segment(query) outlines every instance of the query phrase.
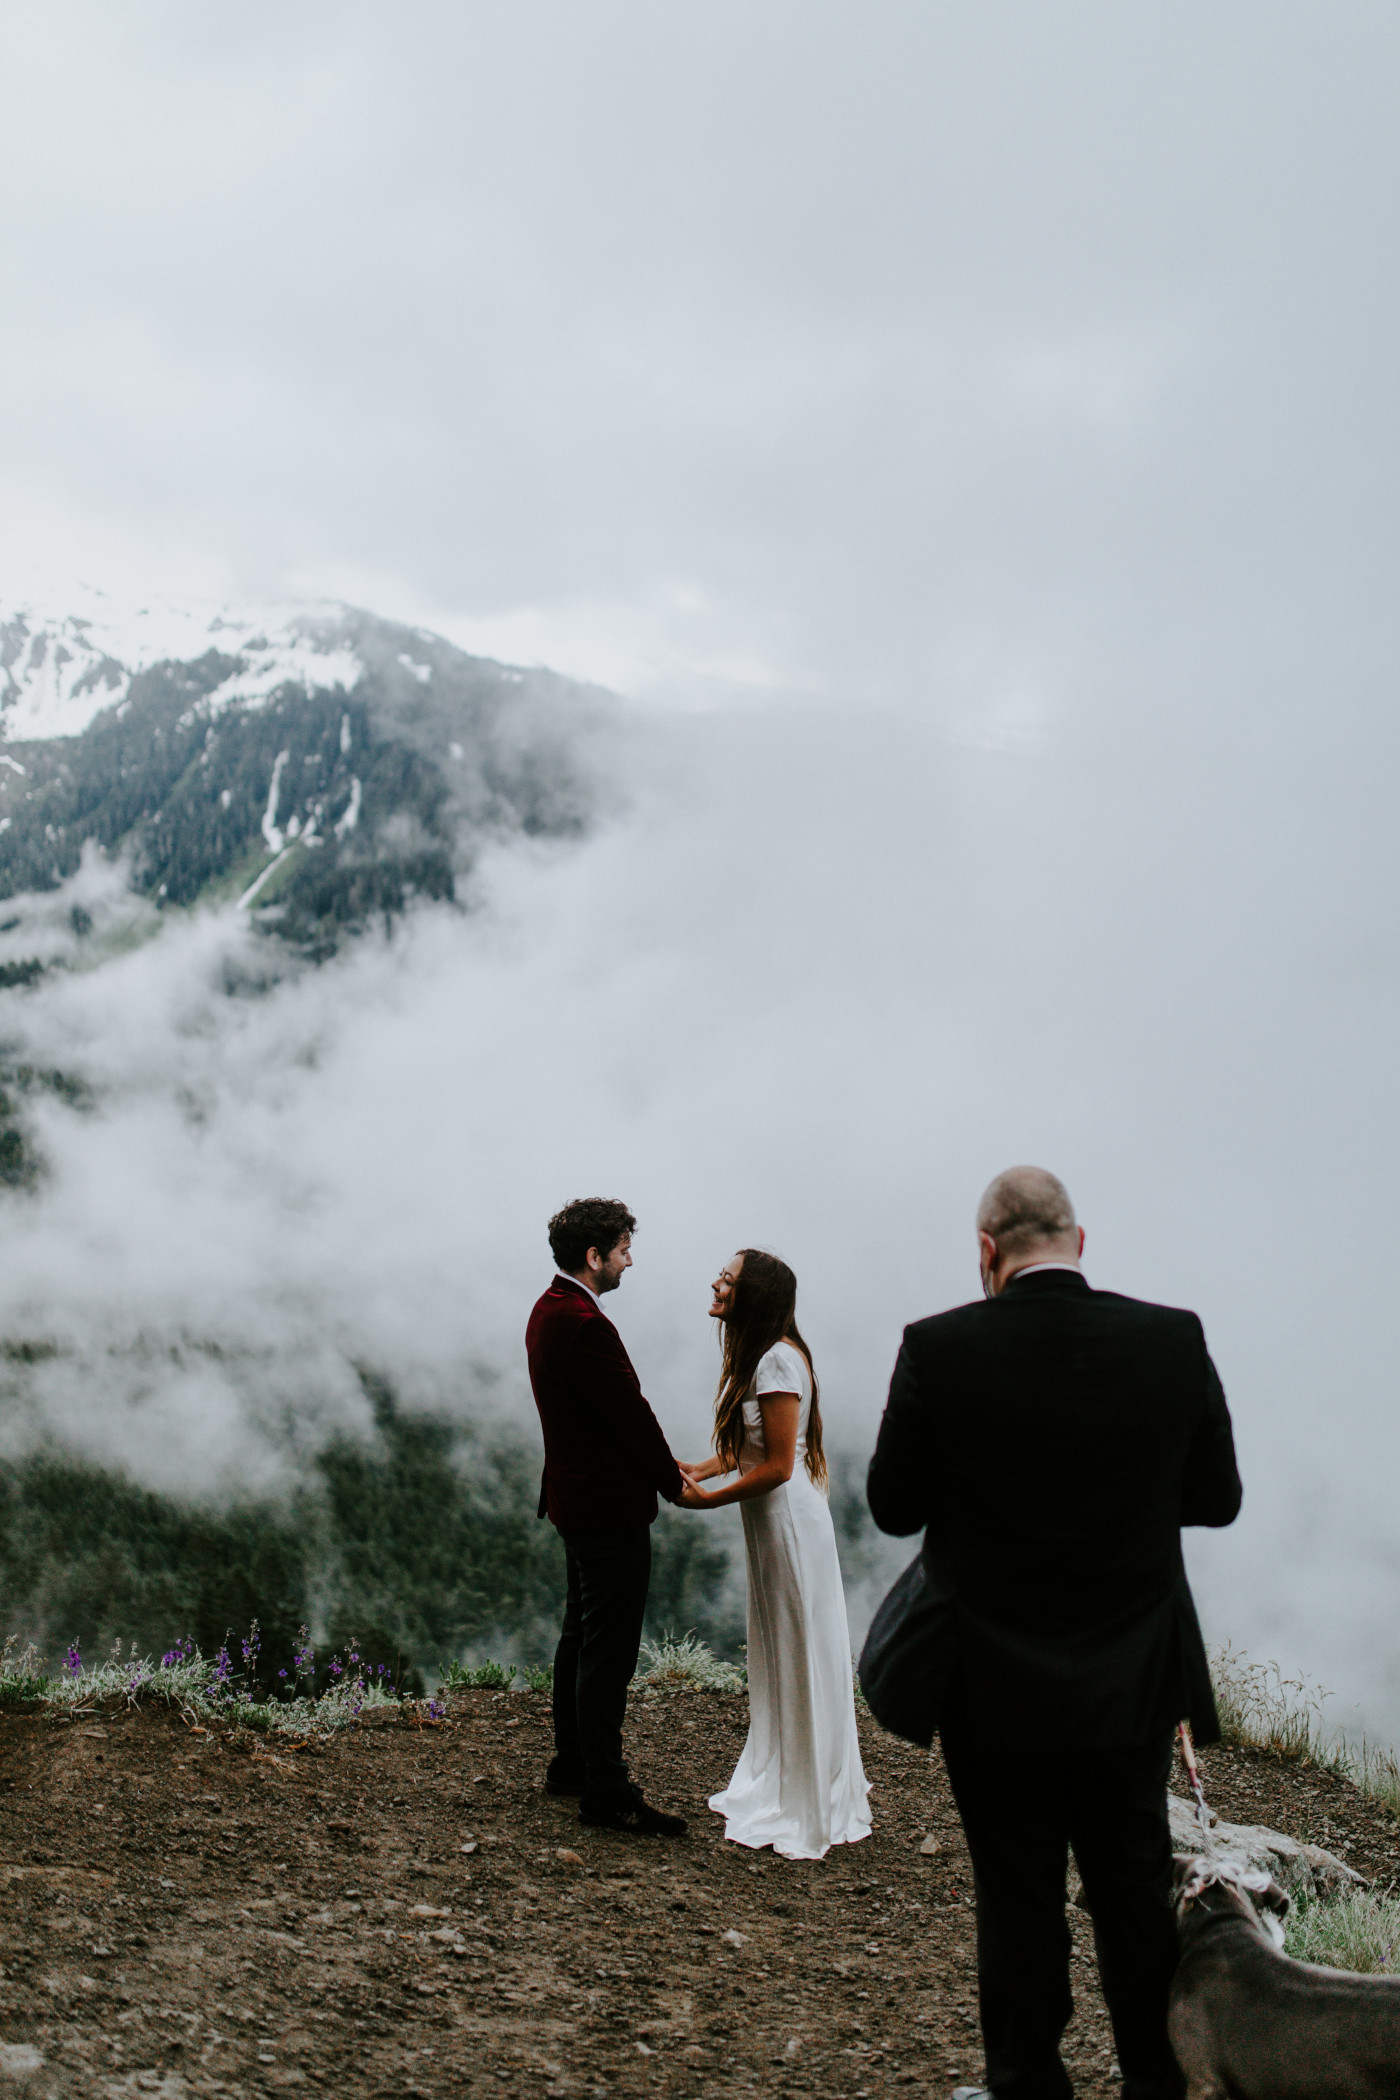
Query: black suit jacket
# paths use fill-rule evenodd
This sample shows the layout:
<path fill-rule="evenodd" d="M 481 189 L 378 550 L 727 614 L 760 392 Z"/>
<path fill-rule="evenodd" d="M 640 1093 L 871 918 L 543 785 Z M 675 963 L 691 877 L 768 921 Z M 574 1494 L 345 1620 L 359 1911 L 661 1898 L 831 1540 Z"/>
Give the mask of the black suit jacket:
<path fill-rule="evenodd" d="M 917 1322 L 906 1329 L 868 1478 L 869 1505 L 880 1529 L 901 1535 L 927 1528 L 929 1549 L 942 1561 L 958 1600 L 959 1700 L 979 1733 L 1035 1732 L 1048 1742 L 1105 1749 L 1149 1742 L 1186 1717 L 1201 1743 L 1220 1738 L 1206 1657 L 1181 1557 L 1182 1525 L 1227 1526 L 1240 1510 L 1241 1490 L 1225 1397 L 1196 1315 L 1092 1289 L 1078 1272 L 1046 1270 L 1013 1278 L 999 1296 Z"/>
<path fill-rule="evenodd" d="M 675 1503 L 685 1485 L 661 1429 L 645 1397 L 618 1332 L 587 1287 L 558 1276 L 533 1307 L 526 1336 L 530 1377 L 543 1431 L 545 1464 L 539 1508 L 567 1538 L 590 1536 L 650 1525 L 658 1514 L 658 1494 Z"/>

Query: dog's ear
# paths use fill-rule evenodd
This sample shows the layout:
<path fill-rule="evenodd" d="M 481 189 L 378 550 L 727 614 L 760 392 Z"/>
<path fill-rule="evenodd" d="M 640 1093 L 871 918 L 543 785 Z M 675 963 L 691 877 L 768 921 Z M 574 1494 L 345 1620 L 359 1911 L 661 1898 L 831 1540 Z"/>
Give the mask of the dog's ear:
<path fill-rule="evenodd" d="M 1291 1907 L 1291 1898 L 1275 1879 L 1263 1872 L 1255 1872 L 1240 1876 L 1241 1886 L 1247 1890 L 1256 1908 L 1260 1911 L 1274 1914 L 1281 1920 L 1286 1917 Z"/>
<path fill-rule="evenodd" d="M 1240 1876 L 1241 1891 L 1246 1892 L 1264 1935 L 1277 1951 L 1283 1952 L 1285 1944 L 1284 1920 L 1291 1906 L 1290 1897 L 1276 1881 L 1262 1870 Z"/>
<path fill-rule="evenodd" d="M 1215 1877 L 1211 1862 L 1202 1855 L 1173 1855 L 1174 1903 L 1179 1914 L 1184 1914 L 1185 1910 Z"/>

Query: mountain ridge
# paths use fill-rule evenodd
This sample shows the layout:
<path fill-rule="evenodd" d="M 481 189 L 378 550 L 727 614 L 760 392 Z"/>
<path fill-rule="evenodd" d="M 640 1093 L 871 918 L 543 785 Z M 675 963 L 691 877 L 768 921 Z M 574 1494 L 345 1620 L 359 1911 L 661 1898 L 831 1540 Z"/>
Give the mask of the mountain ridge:
<path fill-rule="evenodd" d="M 593 792 L 577 750 L 578 732 L 611 696 L 540 670 L 473 657 L 442 638 L 347 605 L 281 608 L 280 625 L 253 615 L 171 613 L 123 643 L 118 624 L 19 612 L 0 622 L 0 897 L 56 888 L 76 872 L 88 845 L 129 860 L 131 885 L 160 907 L 237 900 L 260 926 L 318 957 L 378 916 L 390 921 L 416 898 L 449 903 L 487 839 L 579 836 L 592 810 Z"/>

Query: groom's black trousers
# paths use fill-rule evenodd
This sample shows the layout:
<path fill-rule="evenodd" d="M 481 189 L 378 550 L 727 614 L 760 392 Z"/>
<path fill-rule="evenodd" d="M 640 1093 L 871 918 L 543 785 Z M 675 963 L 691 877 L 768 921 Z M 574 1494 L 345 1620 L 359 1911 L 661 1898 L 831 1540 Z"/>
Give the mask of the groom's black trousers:
<path fill-rule="evenodd" d="M 1072 2009 L 1069 1973 L 1071 1942 L 1065 1912 L 1068 1853 L 1073 1852 L 1093 1921 L 1100 1982 L 1109 2008 L 1125 2100 L 1174 2100 L 1185 2088 L 1166 2035 L 1167 1997 L 1178 1953 L 1171 1905 L 1172 1861 L 1165 1797 L 1173 1745 L 1170 1734 L 1155 1746 L 1070 1755 L 1028 1750 L 1025 1743 L 992 1742 L 952 1714 L 941 1731 L 945 1762 L 973 1861 L 976 1893 L 979 1991 L 988 2087 L 998 2100 L 1067 2100 L 1073 2089 L 1058 2049 Z"/>
<path fill-rule="evenodd" d="M 555 1657 L 553 1679 L 553 1715 L 556 1751 L 562 1766 L 582 1774 L 586 1796 L 597 1803 L 615 1800 L 628 1794 L 629 1776 L 621 1745 L 628 1689 L 638 1659 L 652 1562 L 650 1527 L 645 1525 L 598 1536 L 566 1538 L 567 1594 L 563 1626 Z"/>

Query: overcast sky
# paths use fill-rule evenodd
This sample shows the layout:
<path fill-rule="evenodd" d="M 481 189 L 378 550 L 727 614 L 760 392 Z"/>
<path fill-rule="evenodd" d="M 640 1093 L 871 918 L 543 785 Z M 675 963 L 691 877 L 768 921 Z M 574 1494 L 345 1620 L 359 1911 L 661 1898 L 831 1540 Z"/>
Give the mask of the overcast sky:
<path fill-rule="evenodd" d="M 901 1323 L 968 1288 L 968 1215 L 989 1173 L 1020 1155 L 1060 1167 L 1082 1201 L 1098 1280 L 1201 1308 L 1239 1415 L 1251 1500 L 1235 1534 L 1192 1549 L 1213 1627 L 1310 1666 L 1400 1731 L 1395 1387 L 1396 635 L 1400 15 L 1379 6 L 759 5 L 148 6 L 0 7 L 0 605 L 37 574 L 130 592 L 337 595 L 429 623 L 470 646 L 603 680 L 637 699 L 671 734 L 628 763 L 635 816 L 573 865 L 502 870 L 496 930 L 423 936 L 397 992 L 360 986 L 369 1017 L 316 1114 L 293 1088 L 279 1146 L 334 1189 L 357 1098 L 386 1115 L 381 1189 L 342 1177 L 376 1260 L 500 1259 L 523 1292 L 538 1252 L 499 1254 L 551 1198 L 597 1182 L 646 1200 L 653 1265 L 628 1280 L 637 1346 L 694 1370 L 677 1309 L 748 1227 L 800 1256 L 857 1436 L 872 1419 Z M 156 996 L 124 1048 L 112 993 L 72 991 L 42 1009 L 50 1050 L 89 1028 L 114 1080 L 155 1070 Z M 580 1118 L 550 1034 L 561 1010 L 605 1073 Z M 75 1168 L 50 1217 L 53 1277 L 101 1192 Z M 426 1151 L 456 1176 L 438 1211 L 402 1179 Z M 328 1222 L 325 1259 L 358 1306 L 366 1284 Z M 168 1262 L 194 1242 L 170 1166 Z M 249 1095 L 227 1089 L 231 1160 Z M 227 1199 L 274 1261 L 284 1243 Z M 424 1237 L 382 1229 L 419 1206 Z"/>
<path fill-rule="evenodd" d="M 1390 6 L 1031 4 L 548 4 L 151 6 L 0 11 L 6 118 L 0 139 L 2 551 L 12 559 L 240 592 L 323 589 L 499 635 L 625 684 L 698 672 L 1038 720 L 1099 701 L 1121 715 L 1180 690 L 1252 712 L 1378 683 L 1390 658 L 1394 517 L 1398 17 Z"/>

